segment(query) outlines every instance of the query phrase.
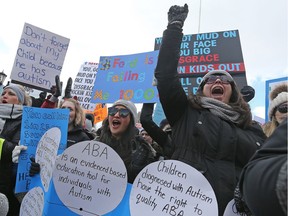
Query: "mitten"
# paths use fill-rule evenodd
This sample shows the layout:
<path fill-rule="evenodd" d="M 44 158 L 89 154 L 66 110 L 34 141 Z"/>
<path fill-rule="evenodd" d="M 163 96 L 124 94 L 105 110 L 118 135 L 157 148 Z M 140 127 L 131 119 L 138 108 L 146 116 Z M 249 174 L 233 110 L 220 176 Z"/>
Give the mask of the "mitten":
<path fill-rule="evenodd" d="M 67 82 L 67 85 L 66 85 L 64 98 L 68 99 L 66 98 L 72 98 L 71 92 L 72 86 L 72 79 L 70 76 Z"/>
<path fill-rule="evenodd" d="M 62 85 L 60 81 L 60 79 L 58 75 L 56 75 L 55 78 L 56 88 L 54 93 L 53 96 L 57 98 L 57 97 L 61 96 L 62 89 Z"/>
<path fill-rule="evenodd" d="M 40 164 L 35 162 L 35 158 L 33 157 L 30 158 L 31 164 L 29 171 L 29 176 L 31 176 L 31 177 L 35 175 L 35 174 L 39 174 L 40 172 Z"/>
<path fill-rule="evenodd" d="M 184 24 L 184 22 L 187 17 L 189 11 L 188 9 L 188 5 L 186 4 L 185 3 L 184 7 L 179 6 L 175 5 L 170 7 L 168 14 L 168 27 L 169 25 L 173 25 L 175 24 L 182 28 Z"/>
<path fill-rule="evenodd" d="M 19 154 L 20 156 L 21 151 L 26 150 L 27 150 L 28 147 L 26 146 L 21 145 L 17 145 L 17 147 L 16 145 L 12 152 L 12 160 L 14 163 L 18 163 L 19 159 Z"/>
<path fill-rule="evenodd" d="M 249 86 L 245 86 L 241 89 L 241 93 L 243 97 L 243 99 L 247 102 L 248 102 L 253 99 L 255 95 L 255 91 L 253 87 Z"/>

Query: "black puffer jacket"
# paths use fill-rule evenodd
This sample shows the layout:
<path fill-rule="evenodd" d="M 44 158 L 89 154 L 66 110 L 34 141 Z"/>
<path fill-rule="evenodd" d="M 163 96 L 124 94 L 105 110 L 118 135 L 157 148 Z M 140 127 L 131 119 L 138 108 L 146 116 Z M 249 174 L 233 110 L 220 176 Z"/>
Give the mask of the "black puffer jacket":
<path fill-rule="evenodd" d="M 253 215 L 268 216 L 273 215 L 282 216 L 287 215 L 287 118 L 276 129 L 273 133 L 266 141 L 259 151 L 257 151 L 243 170 L 240 180 L 239 186 L 247 205 L 253 214 Z"/>
<path fill-rule="evenodd" d="M 0 192 L 5 194 L 9 200 L 9 214 L 14 214 L 16 215 L 19 210 L 20 205 L 18 201 L 14 195 L 14 188 L 16 180 L 16 166 L 12 162 L 12 152 L 14 148 L 18 143 L 20 139 L 21 124 L 22 116 L 21 116 L 16 119 L 7 119 L 4 126 L 3 130 L 0 135 L 0 139 L 1 138 L 5 140 L 2 146 L 2 149 L 0 163 Z"/>
<path fill-rule="evenodd" d="M 82 128 L 84 127 L 78 126 L 77 126 L 72 129 L 72 130 L 68 132 L 67 143 L 67 148 L 73 145 L 74 144 L 82 141 L 93 140 L 93 137 L 89 137 L 88 133 Z"/>
<path fill-rule="evenodd" d="M 201 171 L 208 180 L 213 188 L 217 199 L 219 210 L 219 216 L 222 216 L 226 206 L 233 198 L 234 190 L 240 174 L 241 170 L 258 148 L 263 143 L 266 138 L 261 128 L 258 124 L 252 125 L 246 129 L 242 129 L 229 122 L 225 121 L 217 116 L 204 109 L 194 109 L 190 107 L 186 94 L 182 87 L 178 77 L 177 70 L 181 43 L 183 34 L 180 29 L 168 29 L 163 33 L 162 43 L 159 54 L 157 66 L 155 72 L 155 76 L 158 82 L 158 89 L 162 106 L 166 116 L 173 130 L 172 140 L 176 146 L 172 158 L 186 163 Z"/>

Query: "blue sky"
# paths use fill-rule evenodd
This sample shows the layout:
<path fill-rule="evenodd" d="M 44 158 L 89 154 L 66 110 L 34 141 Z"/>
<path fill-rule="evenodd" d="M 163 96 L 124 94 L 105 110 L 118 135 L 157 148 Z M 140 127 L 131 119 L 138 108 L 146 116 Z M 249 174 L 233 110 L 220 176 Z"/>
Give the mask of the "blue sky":
<path fill-rule="evenodd" d="M 167 24 L 167 12 L 172 5 L 183 5 L 188 2 L 189 12 L 184 28 L 183 34 L 193 34 L 209 32 L 215 32 L 238 29 L 240 37 L 248 84 L 254 87 L 256 91 L 255 97 L 250 103 L 254 115 L 265 117 L 265 81 L 286 76 L 288 72 L 287 61 L 288 57 L 287 28 L 287 0 L 270 1 L 266 0 L 198 0 L 182 1 L 163 0 L 155 1 L 125 0 L 119 1 L 115 0 L 99 1 L 88 0 L 76 1 L 61 1 L 12 0 L 1 2 L 0 24 L 1 28 L 0 43 L 0 71 L 4 70 L 9 78 L 21 34 L 25 22 L 68 38 L 70 42 L 61 74 L 61 79 L 65 83 L 69 76 L 74 79 L 84 61 L 98 62 L 100 56 L 121 55 L 153 51 L 155 38 L 160 37 Z"/>

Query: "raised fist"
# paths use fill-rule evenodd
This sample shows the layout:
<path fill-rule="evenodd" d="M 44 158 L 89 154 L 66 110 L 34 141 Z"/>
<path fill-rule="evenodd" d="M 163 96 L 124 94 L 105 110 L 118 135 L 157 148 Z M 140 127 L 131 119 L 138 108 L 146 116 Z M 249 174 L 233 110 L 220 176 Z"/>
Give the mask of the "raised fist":
<path fill-rule="evenodd" d="M 176 23 L 182 26 L 183 26 L 184 22 L 187 17 L 189 11 L 188 9 L 188 5 L 186 4 L 183 6 L 184 7 L 175 5 L 170 7 L 168 14 L 168 25 L 170 25 Z"/>

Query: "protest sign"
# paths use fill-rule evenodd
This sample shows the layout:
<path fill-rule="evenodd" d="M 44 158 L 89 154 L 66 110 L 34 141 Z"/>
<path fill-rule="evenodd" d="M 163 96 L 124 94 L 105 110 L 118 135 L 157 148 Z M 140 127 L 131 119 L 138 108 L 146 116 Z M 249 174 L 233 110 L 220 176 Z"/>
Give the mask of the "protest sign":
<path fill-rule="evenodd" d="M 153 77 L 155 68 L 157 61 L 158 51 L 149 52 L 136 54 L 117 56 L 112 56 L 100 57 L 99 65 L 97 75 L 93 89 L 91 100 L 94 103 L 113 103 L 119 99 L 123 99 L 133 101 L 134 103 L 153 102 L 159 101 L 158 92 L 155 86 L 152 86 Z"/>
<path fill-rule="evenodd" d="M 238 212 L 236 208 L 236 205 L 234 199 L 232 199 L 227 205 L 225 210 L 223 216 L 246 216 L 247 214 L 241 212 L 241 213 Z"/>
<path fill-rule="evenodd" d="M 63 37 L 53 33 L 37 27 L 27 23 L 25 23 L 21 37 L 12 69 L 10 78 L 13 82 L 17 83 L 37 89 L 42 90 L 50 90 L 51 86 L 55 84 L 55 76 L 61 73 L 65 57 L 69 44 L 69 39 Z"/>
<path fill-rule="evenodd" d="M 52 156 L 57 149 L 57 154 L 63 151 L 66 147 L 68 129 L 69 109 L 47 109 L 31 107 L 24 107 L 23 111 L 21 129 L 21 133 L 20 144 L 28 147 L 27 151 L 22 151 L 19 157 L 19 162 L 17 172 L 15 193 L 23 192 L 27 192 L 31 187 L 31 177 L 29 177 L 30 157 L 34 157 L 38 162 L 38 155 L 36 158 L 37 153 L 43 157 L 46 156 L 52 157 Z M 54 163 L 49 159 L 50 168 L 46 170 L 44 169 L 41 175 L 43 177 L 42 180 L 48 183 L 50 177 L 47 177 L 45 181 L 43 175 L 49 174 Z M 59 149 L 56 143 L 59 138 L 61 131 L 61 136 L 59 144 Z M 39 160 L 40 163 L 44 163 L 49 162 L 44 159 L 43 161 Z M 36 150 L 39 144 L 43 150 L 38 149 L 38 152 Z M 58 128 L 54 129 L 48 133 L 50 128 Z M 51 179 L 51 173 L 50 176 Z"/>
<path fill-rule="evenodd" d="M 191 92 L 195 94 L 202 79 L 205 74 L 212 70 L 225 70 L 231 74 L 240 89 L 244 86 L 247 85 L 245 68 L 244 63 L 238 30 L 227 30 L 229 31 L 217 32 L 213 32 L 197 34 L 185 35 L 183 36 L 180 50 L 180 57 L 178 67 L 178 71 L 181 83 L 186 93 Z M 156 50 L 160 49 L 162 38 L 156 38 L 154 49 Z"/>
<path fill-rule="evenodd" d="M 218 216 L 218 207 L 215 194 L 207 179 L 201 173 L 191 166 L 179 161 L 173 160 L 162 160 L 150 164 L 143 169 L 137 176 L 133 183 L 130 198 L 130 211 L 132 216 L 138 216 L 155 215 L 160 216 L 183 215 L 194 215 L 196 216 L 201 215 Z"/>
<path fill-rule="evenodd" d="M 34 216 L 38 216 L 43 215 L 44 199 L 44 195 L 43 191 L 41 187 L 35 187 L 32 189 L 26 194 L 21 203 L 20 212 L 19 216 L 27 216 L 25 215 Z"/>
<path fill-rule="evenodd" d="M 70 209 L 70 211 L 80 215 L 102 215 L 111 211 L 116 208 L 123 198 L 127 187 L 127 172 L 123 161 L 117 153 L 109 146 L 103 143 L 95 141 L 83 141 L 71 146 L 72 147 L 67 148 L 57 160 L 53 174 L 53 182 L 58 196 L 63 204 L 68 208 L 64 210 L 63 207 L 60 213 L 58 206 L 62 204 L 57 202 L 52 198 L 56 196 L 51 196 L 50 205 L 51 211 L 47 209 L 46 215 L 52 215 L 55 213 L 67 215 Z"/>
<path fill-rule="evenodd" d="M 92 111 L 94 110 L 96 105 L 95 103 L 91 103 L 91 97 L 94 84 L 97 73 L 98 63 L 90 62 L 84 62 L 81 66 L 79 71 L 74 81 L 73 87 L 71 92 L 72 96 L 77 96 L 77 100 L 80 104 L 83 109 L 86 110 Z"/>

